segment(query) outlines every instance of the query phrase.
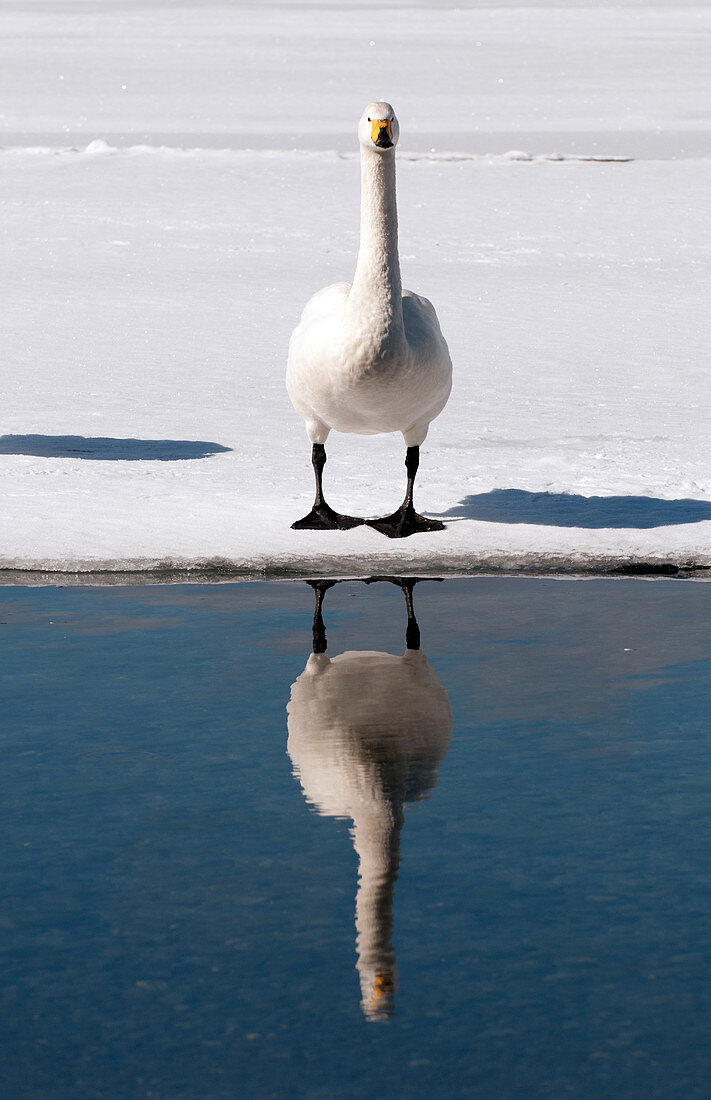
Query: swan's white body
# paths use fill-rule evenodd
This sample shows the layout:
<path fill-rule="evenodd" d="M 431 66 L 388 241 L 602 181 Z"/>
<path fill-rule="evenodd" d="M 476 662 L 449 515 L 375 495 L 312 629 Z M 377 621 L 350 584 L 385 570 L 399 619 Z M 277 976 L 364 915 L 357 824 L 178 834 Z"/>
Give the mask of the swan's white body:
<path fill-rule="evenodd" d="M 312 443 L 324 444 L 332 428 L 343 433 L 373 434 L 401 431 L 407 447 L 421 445 L 431 422 L 445 406 L 451 389 L 452 365 L 433 305 L 426 298 L 402 289 L 399 266 L 395 177 L 395 147 L 399 128 L 391 106 L 386 103 L 369 104 L 358 127 L 361 147 L 361 229 L 360 246 L 353 284 L 339 283 L 323 288 L 308 303 L 290 341 L 286 388 Z M 385 119 L 393 139 L 389 146 L 374 144 L 374 120 Z"/>
<path fill-rule="evenodd" d="M 452 725 L 448 696 L 421 652 L 409 651 L 402 657 L 380 652 L 346 652 L 330 660 L 325 654 L 311 655 L 304 670 L 292 686 L 288 708 L 288 752 L 306 798 L 324 815 L 353 819 L 353 842 L 359 857 L 359 880 L 356 904 L 357 951 L 363 1010 L 373 1020 L 389 1014 L 397 977 L 392 937 L 394 883 L 398 872 L 404 803 L 424 799 L 437 781 L 437 769 L 448 748 Z"/>

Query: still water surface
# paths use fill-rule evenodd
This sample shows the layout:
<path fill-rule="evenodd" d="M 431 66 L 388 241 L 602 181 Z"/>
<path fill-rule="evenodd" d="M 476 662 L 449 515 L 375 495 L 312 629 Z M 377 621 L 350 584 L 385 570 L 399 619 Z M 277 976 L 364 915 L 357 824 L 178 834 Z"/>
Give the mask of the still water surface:
<path fill-rule="evenodd" d="M 707 1097 L 711 1066 L 711 640 L 711 584 L 678 581 L 480 578 L 417 583 L 409 618 L 406 591 L 392 583 L 345 582 L 323 591 L 323 608 L 314 621 L 315 591 L 304 582 L 107 588 L 0 588 L 0 774 L 2 778 L 0 1091 L 9 1098 L 436 1097 Z"/>

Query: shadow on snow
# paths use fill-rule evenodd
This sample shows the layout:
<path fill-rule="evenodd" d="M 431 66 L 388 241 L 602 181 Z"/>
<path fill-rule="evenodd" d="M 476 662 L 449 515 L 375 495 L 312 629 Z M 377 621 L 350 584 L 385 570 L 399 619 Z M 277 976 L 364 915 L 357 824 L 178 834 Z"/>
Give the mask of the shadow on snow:
<path fill-rule="evenodd" d="M 175 440 L 125 439 L 120 438 L 18 434 L 0 436 L 0 454 L 34 456 L 50 458 L 68 458 L 107 461 L 177 461 L 205 458 L 217 453 L 230 451 L 232 449 L 214 442 Z"/>
<path fill-rule="evenodd" d="M 475 519 L 487 522 L 598 529 L 642 529 L 700 522 L 711 519 L 711 503 L 692 499 L 665 500 L 656 498 L 627 496 L 593 497 L 561 493 L 536 493 L 514 489 L 501 489 L 466 497 L 458 504 L 440 515 L 451 519 Z"/>

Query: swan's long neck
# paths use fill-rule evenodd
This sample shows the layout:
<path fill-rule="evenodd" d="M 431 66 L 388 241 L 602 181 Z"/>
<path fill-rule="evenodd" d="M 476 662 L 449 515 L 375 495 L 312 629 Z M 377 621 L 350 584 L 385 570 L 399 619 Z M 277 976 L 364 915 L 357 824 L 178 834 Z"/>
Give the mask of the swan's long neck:
<path fill-rule="evenodd" d="M 402 290 L 399 260 L 394 149 L 386 154 L 380 154 L 363 147 L 361 151 L 361 204 L 360 245 L 355 275 L 348 301 L 359 315 L 372 317 L 374 329 L 379 329 L 383 335 L 399 336 L 402 331 Z"/>

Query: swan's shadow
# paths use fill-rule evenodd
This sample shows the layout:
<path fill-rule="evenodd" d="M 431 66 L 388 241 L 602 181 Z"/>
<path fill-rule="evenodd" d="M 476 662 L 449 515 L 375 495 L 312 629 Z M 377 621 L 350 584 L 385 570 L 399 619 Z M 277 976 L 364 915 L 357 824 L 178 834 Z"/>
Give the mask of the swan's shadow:
<path fill-rule="evenodd" d="M 229 452 L 230 448 L 214 442 L 185 440 L 90 437 L 63 435 L 15 434 L 0 436 L 0 454 L 33 456 L 49 458 L 67 458 L 102 461 L 180 461 L 206 458 L 217 453 Z"/>
<path fill-rule="evenodd" d="M 630 496 L 588 497 L 573 494 L 541 492 L 537 493 L 514 489 L 500 489 L 485 493 L 467 496 L 461 502 L 440 515 L 454 519 L 475 519 L 487 522 L 595 529 L 644 529 L 702 522 L 711 519 L 711 502 L 689 499 L 664 500 L 659 498 Z"/>

